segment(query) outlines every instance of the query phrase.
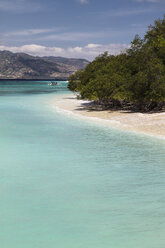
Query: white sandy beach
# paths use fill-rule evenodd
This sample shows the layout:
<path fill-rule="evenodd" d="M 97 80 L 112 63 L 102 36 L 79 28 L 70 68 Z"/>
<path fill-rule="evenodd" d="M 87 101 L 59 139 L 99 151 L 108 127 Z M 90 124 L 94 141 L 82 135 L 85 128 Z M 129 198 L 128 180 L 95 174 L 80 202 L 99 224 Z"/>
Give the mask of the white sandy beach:
<path fill-rule="evenodd" d="M 72 94 L 67 94 L 69 95 L 62 95 L 55 98 L 53 102 L 53 106 L 58 110 L 64 110 L 78 116 L 91 118 L 91 120 L 100 121 L 108 126 L 121 128 L 128 131 L 133 131 L 138 132 L 152 136 L 154 136 L 165 139 L 165 112 L 163 113 L 154 113 L 150 114 L 136 113 L 130 113 L 122 111 L 91 111 L 86 109 L 84 104 L 88 102 L 89 101 L 79 100 L 76 99 L 76 95 Z"/>

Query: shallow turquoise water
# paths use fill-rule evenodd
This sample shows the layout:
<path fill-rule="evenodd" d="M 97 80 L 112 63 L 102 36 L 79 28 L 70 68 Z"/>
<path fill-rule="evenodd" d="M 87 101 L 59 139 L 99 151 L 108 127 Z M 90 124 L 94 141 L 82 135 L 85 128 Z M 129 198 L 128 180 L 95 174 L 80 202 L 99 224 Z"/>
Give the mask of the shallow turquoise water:
<path fill-rule="evenodd" d="M 68 93 L 65 82 L 60 82 L 58 87 L 50 87 L 47 82 L 41 83 L 10 83 L 0 83 L 0 211 L 0 248 L 165 248 L 165 141 L 112 129 L 57 113 L 50 103 L 58 94 Z"/>

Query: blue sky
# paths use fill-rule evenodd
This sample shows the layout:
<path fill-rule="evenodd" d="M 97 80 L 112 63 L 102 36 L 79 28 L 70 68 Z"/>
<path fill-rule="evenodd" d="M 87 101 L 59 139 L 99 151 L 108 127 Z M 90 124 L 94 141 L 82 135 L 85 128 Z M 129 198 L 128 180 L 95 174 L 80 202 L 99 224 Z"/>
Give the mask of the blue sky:
<path fill-rule="evenodd" d="M 149 24 L 153 24 L 155 19 L 162 18 L 165 11 L 165 0 L 79 0 L 0 0 L 0 50 L 10 50 L 14 52 L 25 52 L 30 54 L 39 56 L 48 55 L 85 58 L 92 60 L 97 55 L 105 51 L 109 51 L 109 53 L 115 54 L 125 49 L 136 34 L 143 36 Z"/>

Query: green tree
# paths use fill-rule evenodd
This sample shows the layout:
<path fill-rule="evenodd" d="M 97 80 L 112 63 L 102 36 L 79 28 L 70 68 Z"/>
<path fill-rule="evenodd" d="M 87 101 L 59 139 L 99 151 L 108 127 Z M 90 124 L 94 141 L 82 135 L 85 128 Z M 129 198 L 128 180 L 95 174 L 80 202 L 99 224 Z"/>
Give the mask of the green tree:
<path fill-rule="evenodd" d="M 150 26 L 143 40 L 137 34 L 131 43 L 129 48 L 126 52 L 116 56 L 110 55 L 107 52 L 101 55 L 100 55 L 83 70 L 76 73 L 70 77 L 69 84 L 69 88 L 72 90 L 79 91 L 82 98 L 104 101 L 112 100 L 123 101 L 128 101 L 139 106 L 149 106 L 148 103 L 153 103 L 157 104 L 165 102 L 165 15 L 163 20 L 156 20 L 154 26 Z"/>

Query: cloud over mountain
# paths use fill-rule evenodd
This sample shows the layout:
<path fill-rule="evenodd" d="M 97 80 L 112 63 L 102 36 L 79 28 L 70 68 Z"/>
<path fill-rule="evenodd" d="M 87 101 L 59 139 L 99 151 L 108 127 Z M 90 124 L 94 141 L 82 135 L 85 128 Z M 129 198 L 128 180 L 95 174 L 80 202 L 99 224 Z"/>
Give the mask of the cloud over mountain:
<path fill-rule="evenodd" d="M 101 44 L 92 44 L 92 43 L 85 46 L 81 46 L 69 47 L 65 48 L 53 46 L 54 47 L 48 47 L 35 44 L 26 45 L 20 46 L 0 46 L 0 50 L 8 50 L 14 52 L 22 52 L 27 53 L 31 55 L 38 56 L 61 56 L 79 58 L 85 58 L 91 60 L 93 59 L 100 54 L 106 52 L 104 51 L 108 51 L 110 54 L 117 54 L 126 49 L 129 45 L 127 44 L 113 44 L 113 43 L 105 45 Z"/>

